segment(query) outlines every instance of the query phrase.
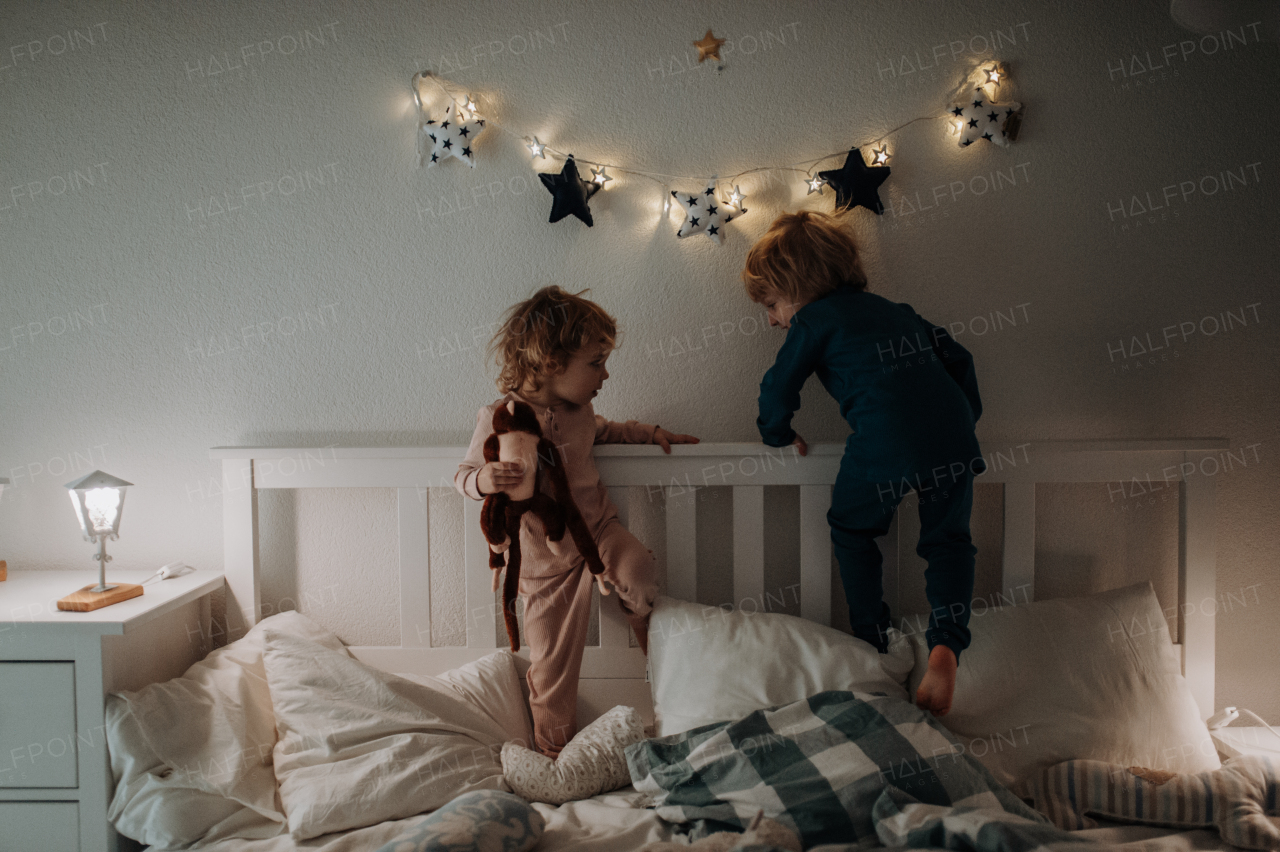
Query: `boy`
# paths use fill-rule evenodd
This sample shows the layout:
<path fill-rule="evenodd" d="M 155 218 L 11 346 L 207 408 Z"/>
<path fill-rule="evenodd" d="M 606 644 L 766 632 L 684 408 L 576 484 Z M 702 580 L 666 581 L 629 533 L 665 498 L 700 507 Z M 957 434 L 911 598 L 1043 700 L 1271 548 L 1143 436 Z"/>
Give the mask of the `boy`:
<path fill-rule="evenodd" d="M 909 308 L 868 292 L 852 234 L 843 220 L 822 213 L 802 212 L 780 216 L 750 251 L 742 275 L 749 297 L 767 307 L 771 325 L 788 330 L 788 335 L 760 386 L 758 427 L 764 443 L 774 447 L 795 444 L 803 456 L 808 446 L 788 425 L 800 404 L 799 392 L 810 373 L 816 373 L 854 432 L 847 440 L 828 515 L 854 635 L 886 652 L 890 612 L 883 600 L 880 552 L 874 539 L 887 533 L 895 509 L 909 488 L 918 491 L 922 534 L 916 551 L 927 561 L 926 592 L 932 610 L 926 637 L 930 650 L 928 671 L 917 692 L 916 703 L 940 717 L 950 710 L 959 653 L 970 644 L 968 625 L 976 553 L 969 532 L 973 477 L 986 470 L 973 429 L 982 409 L 970 353 Z"/>

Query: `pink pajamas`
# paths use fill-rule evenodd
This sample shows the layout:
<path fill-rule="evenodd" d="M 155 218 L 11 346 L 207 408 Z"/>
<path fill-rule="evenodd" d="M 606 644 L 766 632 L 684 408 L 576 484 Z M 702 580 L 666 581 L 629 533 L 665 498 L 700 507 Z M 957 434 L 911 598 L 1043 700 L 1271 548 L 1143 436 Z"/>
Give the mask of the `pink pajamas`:
<path fill-rule="evenodd" d="M 468 454 L 455 477 L 455 486 L 468 497 L 483 499 L 476 486 L 479 469 L 484 466 L 483 443 L 492 432 L 493 410 L 513 399 L 530 404 L 537 416 L 545 437 L 558 447 L 565 459 L 566 473 L 572 495 L 599 549 L 605 568 L 604 577 L 612 588 L 605 605 L 615 596 L 644 649 L 647 642 L 647 621 L 657 589 L 652 553 L 621 524 L 596 467 L 590 448 L 597 443 L 650 443 L 657 426 L 631 421 L 616 423 L 594 414 L 592 405 L 540 407 L 511 392 L 491 405 L 481 408 Z M 589 616 L 593 577 L 568 534 L 551 550 L 540 521 L 530 513 L 522 518 L 520 537 L 522 563 L 519 589 L 525 603 L 524 638 L 530 649 L 531 665 L 527 676 L 537 750 L 554 757 L 575 734 L 578 681 Z"/>

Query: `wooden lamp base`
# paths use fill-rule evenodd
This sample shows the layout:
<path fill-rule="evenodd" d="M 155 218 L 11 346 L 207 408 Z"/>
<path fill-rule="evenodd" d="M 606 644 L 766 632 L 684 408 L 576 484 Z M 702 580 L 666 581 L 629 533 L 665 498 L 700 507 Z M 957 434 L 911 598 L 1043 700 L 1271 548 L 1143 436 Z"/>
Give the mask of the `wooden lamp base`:
<path fill-rule="evenodd" d="M 91 584 L 58 600 L 57 605 L 58 610 L 85 612 L 94 610 L 142 595 L 144 591 L 142 586 L 138 584 L 115 583 L 113 588 L 103 592 L 90 592 L 97 584 Z"/>

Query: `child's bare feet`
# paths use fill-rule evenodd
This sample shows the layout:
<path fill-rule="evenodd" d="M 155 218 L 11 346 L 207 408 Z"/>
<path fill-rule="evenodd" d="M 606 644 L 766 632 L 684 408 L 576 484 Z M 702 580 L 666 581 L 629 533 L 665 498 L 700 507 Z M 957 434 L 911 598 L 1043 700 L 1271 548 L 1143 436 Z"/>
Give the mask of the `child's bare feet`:
<path fill-rule="evenodd" d="M 953 651 L 944 645 L 937 645 L 931 650 L 928 663 L 928 669 L 917 690 L 916 697 L 917 705 L 939 717 L 950 711 L 954 691 L 957 666 L 957 660 Z"/>

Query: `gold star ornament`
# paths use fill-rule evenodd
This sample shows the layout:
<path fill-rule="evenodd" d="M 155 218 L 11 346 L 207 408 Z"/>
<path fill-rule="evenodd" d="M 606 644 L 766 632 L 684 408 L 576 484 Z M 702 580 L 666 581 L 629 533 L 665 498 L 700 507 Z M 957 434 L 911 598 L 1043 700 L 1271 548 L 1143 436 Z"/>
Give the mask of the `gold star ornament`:
<path fill-rule="evenodd" d="M 717 60 L 723 61 L 720 55 L 720 48 L 726 41 L 726 39 L 715 37 L 712 30 L 708 29 L 704 37 L 700 40 L 693 42 L 694 46 L 698 48 L 699 54 L 698 60 L 699 64 L 708 58 L 714 58 Z"/>

